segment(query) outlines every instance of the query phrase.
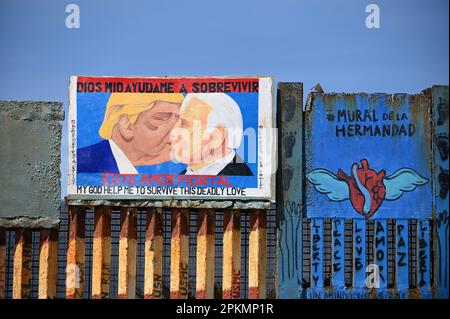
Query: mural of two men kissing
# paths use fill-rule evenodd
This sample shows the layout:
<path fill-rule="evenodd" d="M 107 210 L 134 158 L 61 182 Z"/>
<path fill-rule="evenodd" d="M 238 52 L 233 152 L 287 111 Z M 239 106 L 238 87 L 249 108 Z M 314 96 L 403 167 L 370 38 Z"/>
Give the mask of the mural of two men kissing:
<path fill-rule="evenodd" d="M 123 174 L 158 173 L 192 175 L 254 176 L 256 172 L 256 163 L 247 163 L 238 155 L 237 150 L 243 142 L 244 127 L 257 127 L 257 114 L 252 115 L 249 111 L 256 108 L 248 107 L 247 112 L 237 103 L 257 103 L 257 93 L 186 93 L 78 93 L 78 127 L 77 172 L 79 179 L 92 181 L 92 176 L 103 173 Z"/>

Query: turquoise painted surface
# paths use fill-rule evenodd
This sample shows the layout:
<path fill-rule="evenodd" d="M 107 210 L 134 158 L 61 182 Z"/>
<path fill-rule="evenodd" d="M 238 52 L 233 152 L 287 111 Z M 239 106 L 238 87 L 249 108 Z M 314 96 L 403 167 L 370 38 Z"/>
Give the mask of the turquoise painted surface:
<path fill-rule="evenodd" d="M 431 135 L 428 100 L 425 95 L 349 94 L 316 94 L 312 106 L 312 110 L 306 113 L 305 148 L 306 170 L 306 212 L 308 217 L 313 218 L 335 217 L 342 218 L 374 218 L 378 219 L 399 218 L 417 218 L 432 217 L 432 197 L 430 160 L 431 156 Z"/>

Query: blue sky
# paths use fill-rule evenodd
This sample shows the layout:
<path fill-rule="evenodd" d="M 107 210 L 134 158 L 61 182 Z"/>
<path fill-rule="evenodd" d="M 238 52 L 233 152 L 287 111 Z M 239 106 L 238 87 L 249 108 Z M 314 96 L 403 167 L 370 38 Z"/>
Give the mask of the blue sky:
<path fill-rule="evenodd" d="M 415 93 L 434 84 L 449 84 L 449 38 L 448 0 L 366 0 L 245 0 L 210 1 L 204 0 L 178 1 L 48 0 L 34 1 L 12 0 L 0 0 L 0 99 L 62 101 L 67 111 L 68 99 L 68 77 L 72 75 L 273 75 L 276 81 L 299 81 L 305 84 L 305 94 L 315 83 L 320 82 L 326 92 L 396 92 Z M 381 9 L 381 29 L 366 29 L 366 7 L 370 3 L 376 3 Z M 66 6 L 71 3 L 79 5 L 81 16 L 81 29 L 65 28 Z M 63 134 L 63 194 L 65 194 L 67 134 Z"/>

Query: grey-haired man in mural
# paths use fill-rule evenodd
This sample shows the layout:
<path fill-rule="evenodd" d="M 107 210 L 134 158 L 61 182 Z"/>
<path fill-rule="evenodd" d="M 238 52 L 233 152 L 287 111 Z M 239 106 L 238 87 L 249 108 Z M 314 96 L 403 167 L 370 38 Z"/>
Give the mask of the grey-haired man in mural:
<path fill-rule="evenodd" d="M 187 164 L 187 168 L 180 173 L 188 175 L 217 175 L 240 176 L 253 176 L 252 172 L 245 162 L 237 155 L 235 150 L 240 146 L 243 136 L 243 120 L 239 105 L 229 96 L 223 93 L 192 93 L 186 95 L 180 109 L 180 120 L 172 132 L 172 145 L 173 151 L 172 155 L 175 160 Z"/>

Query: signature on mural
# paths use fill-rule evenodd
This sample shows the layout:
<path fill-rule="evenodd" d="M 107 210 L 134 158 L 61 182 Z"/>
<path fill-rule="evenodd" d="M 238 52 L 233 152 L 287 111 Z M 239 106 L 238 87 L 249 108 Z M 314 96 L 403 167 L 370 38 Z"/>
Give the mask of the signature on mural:
<path fill-rule="evenodd" d="M 384 170 L 377 172 L 369 167 L 368 159 L 361 159 L 361 168 L 358 163 L 353 163 L 350 176 L 339 169 L 337 175 L 325 169 L 321 168 L 315 169 L 305 175 L 307 179 L 319 193 L 326 195 L 329 200 L 334 201 L 342 201 L 350 199 L 353 208 L 360 214 L 367 218 L 371 217 L 378 209 L 384 200 L 394 201 L 400 198 L 404 192 L 410 192 L 416 189 L 416 187 L 428 183 L 428 179 L 424 178 L 412 169 L 408 168 L 401 168 L 391 175 L 387 176 Z"/>

